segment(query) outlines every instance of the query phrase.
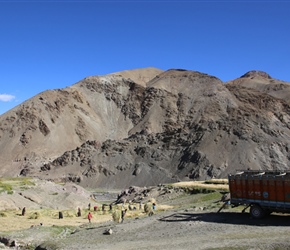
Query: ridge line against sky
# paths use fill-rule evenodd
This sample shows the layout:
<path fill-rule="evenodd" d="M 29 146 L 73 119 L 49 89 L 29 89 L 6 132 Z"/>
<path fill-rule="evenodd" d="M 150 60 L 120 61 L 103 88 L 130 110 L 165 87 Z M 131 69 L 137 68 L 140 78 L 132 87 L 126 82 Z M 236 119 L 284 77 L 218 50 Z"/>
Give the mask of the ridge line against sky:
<path fill-rule="evenodd" d="M 88 76 L 99 75 L 140 68 L 153 67 L 165 70 L 173 68 L 180 68 L 197 71 L 218 77 L 225 82 L 239 77 L 251 70 L 265 71 L 274 78 L 290 83 L 289 63 L 290 65 L 290 37 L 289 33 L 290 21 L 289 11 L 290 1 L 249 1 L 245 0 L 189 1 L 148 1 L 144 0 L 128 1 L 74 1 L 70 0 L 54 1 L 43 0 L 33 1 L 6 1 L 0 0 L 0 29 L 2 37 L 0 49 L 1 66 L 0 89 L 0 115 L 37 94 L 46 90 L 68 87 Z"/>

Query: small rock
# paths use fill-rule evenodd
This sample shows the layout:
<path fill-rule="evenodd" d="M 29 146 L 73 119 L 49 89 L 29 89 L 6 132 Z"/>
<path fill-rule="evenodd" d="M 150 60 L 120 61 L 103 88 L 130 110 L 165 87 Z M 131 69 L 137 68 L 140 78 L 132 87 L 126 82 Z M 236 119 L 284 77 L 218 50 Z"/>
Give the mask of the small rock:
<path fill-rule="evenodd" d="M 112 229 L 106 229 L 103 234 L 106 235 L 111 235 L 113 233 Z"/>

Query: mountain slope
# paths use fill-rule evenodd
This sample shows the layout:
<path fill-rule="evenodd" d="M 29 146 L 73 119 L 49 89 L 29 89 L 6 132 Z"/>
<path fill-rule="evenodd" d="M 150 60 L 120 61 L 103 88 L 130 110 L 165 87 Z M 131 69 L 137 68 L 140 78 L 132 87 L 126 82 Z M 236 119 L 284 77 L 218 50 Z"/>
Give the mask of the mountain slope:
<path fill-rule="evenodd" d="M 182 180 L 222 177 L 233 171 L 246 168 L 284 170 L 289 168 L 290 152 L 290 113 L 288 92 L 282 94 L 277 88 L 281 82 L 260 71 L 249 72 L 240 78 L 224 83 L 217 78 L 200 72 L 177 69 L 162 71 L 152 68 L 121 72 L 103 76 L 88 77 L 66 89 L 43 92 L 0 117 L 1 136 L 0 141 L 1 148 L 6 148 L 0 155 L 2 163 L 1 175 L 31 175 L 62 181 L 75 181 L 84 186 L 115 188 L 122 188 L 132 185 L 142 186 Z M 284 89 L 288 89 L 289 83 L 283 82 Z"/>

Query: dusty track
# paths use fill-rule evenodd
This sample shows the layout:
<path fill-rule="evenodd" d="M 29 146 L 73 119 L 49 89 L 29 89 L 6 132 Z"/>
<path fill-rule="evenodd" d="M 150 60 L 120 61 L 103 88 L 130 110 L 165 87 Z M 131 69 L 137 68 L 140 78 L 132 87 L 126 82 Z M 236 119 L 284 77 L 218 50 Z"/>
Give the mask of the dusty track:
<path fill-rule="evenodd" d="M 290 216 L 272 215 L 261 220 L 251 219 L 248 213 L 243 214 L 239 213 L 223 212 L 218 214 L 214 212 L 197 213 L 189 211 L 168 211 L 149 217 L 145 217 L 137 219 L 128 219 L 122 224 L 117 224 L 110 222 L 98 225 L 94 224 L 87 228 L 84 228 L 64 239 L 57 241 L 57 246 L 61 249 L 101 249 L 105 250 L 122 249 L 153 249 L 157 250 L 170 249 L 261 249 L 290 249 L 290 242 L 289 238 L 290 230 Z M 104 230 L 110 228 L 114 231 L 112 235 L 103 235 Z"/>

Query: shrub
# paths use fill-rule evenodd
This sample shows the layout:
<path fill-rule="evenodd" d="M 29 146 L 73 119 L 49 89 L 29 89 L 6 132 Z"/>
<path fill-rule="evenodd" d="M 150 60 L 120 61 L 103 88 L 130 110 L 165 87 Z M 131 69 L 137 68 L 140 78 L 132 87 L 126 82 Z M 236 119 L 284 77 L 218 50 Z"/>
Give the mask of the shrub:
<path fill-rule="evenodd" d="M 25 177 L 21 179 L 22 181 L 21 185 L 34 186 L 35 186 L 35 183 L 30 179 L 32 178 L 27 177 Z"/>
<path fill-rule="evenodd" d="M 71 217 L 75 217 L 75 216 L 74 212 L 70 211 L 64 211 L 63 214 L 63 216 L 73 218 Z"/>
<path fill-rule="evenodd" d="M 121 211 L 117 210 L 115 210 L 112 214 L 113 221 L 119 223 L 121 220 Z"/>
<path fill-rule="evenodd" d="M 7 192 L 8 193 L 13 192 L 12 187 L 11 185 L 6 183 L 0 182 L 0 192 Z"/>
<path fill-rule="evenodd" d="M 40 218 L 40 213 L 39 212 L 35 212 L 31 214 L 30 213 L 29 219 L 36 219 Z"/>
<path fill-rule="evenodd" d="M 0 212 L 0 217 L 7 217 L 7 214 L 4 212 Z"/>
<path fill-rule="evenodd" d="M 149 202 L 145 204 L 144 207 L 144 212 L 148 214 L 149 213 L 153 210 L 152 208 L 152 204 L 153 203 Z"/>

